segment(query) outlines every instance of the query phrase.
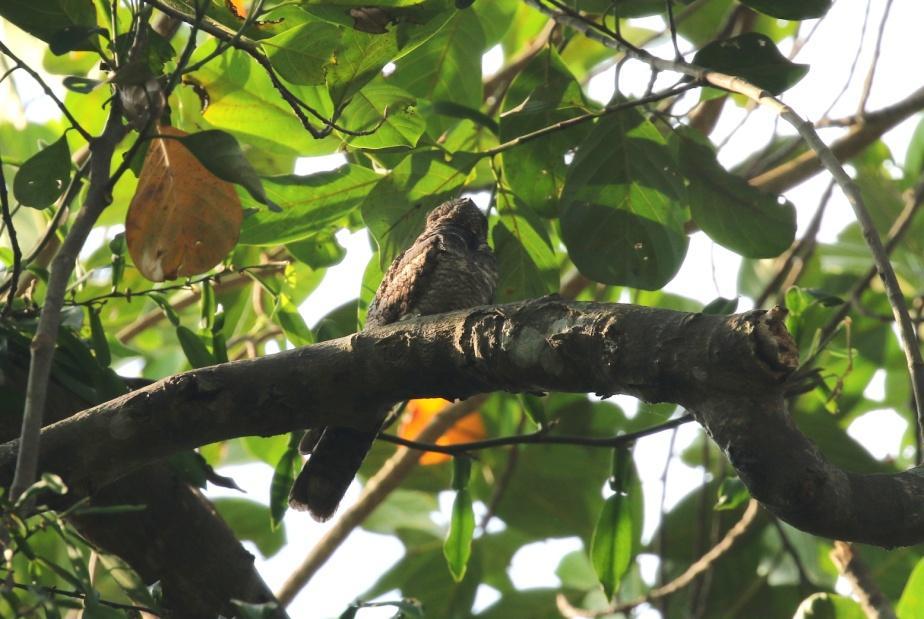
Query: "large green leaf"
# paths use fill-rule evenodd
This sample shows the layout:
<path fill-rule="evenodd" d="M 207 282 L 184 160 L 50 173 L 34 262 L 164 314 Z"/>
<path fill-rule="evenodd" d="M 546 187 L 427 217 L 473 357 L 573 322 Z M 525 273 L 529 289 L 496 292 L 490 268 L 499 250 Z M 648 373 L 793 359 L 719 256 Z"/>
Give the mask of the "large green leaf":
<path fill-rule="evenodd" d="M 726 171 L 719 163 L 712 148 L 691 132 L 676 135 L 679 150 L 678 157 L 684 177 L 688 181 L 687 192 L 692 218 L 714 241 L 744 256 L 754 258 L 768 258 L 778 255 L 787 249 L 794 239 L 796 228 L 795 207 L 788 201 L 780 202 L 775 195 L 765 193 L 747 184 L 745 180 Z"/>
<path fill-rule="evenodd" d="M 693 63 L 709 69 L 738 76 L 775 95 L 780 94 L 801 80 L 808 72 L 810 66 L 790 62 L 778 49 L 771 39 L 763 34 L 750 32 L 728 39 L 712 42 L 697 52 L 693 59 Z"/>
<path fill-rule="evenodd" d="M 584 114 L 587 110 L 581 87 L 552 48 L 537 55 L 511 85 L 504 102 L 500 126 L 500 140 L 504 142 L 565 120 Z M 592 123 L 583 123 L 527 142 L 502 154 L 503 167 L 507 180 L 514 192 L 531 208 L 542 214 L 551 215 L 556 213 L 567 173 L 564 155 L 582 141 L 592 128 Z"/>
<path fill-rule="evenodd" d="M 97 25 L 94 3 L 84 0 L 43 0 L 39 2 L 32 0 L 4 0 L 0 5 L 0 15 L 11 23 L 45 42 L 50 42 L 67 29 L 75 27 L 93 28 Z M 72 49 L 86 50 L 94 49 L 91 39 L 86 38 Z"/>
<path fill-rule="evenodd" d="M 354 131 L 374 131 L 371 135 L 345 136 L 352 147 L 367 149 L 381 149 L 399 146 L 414 147 L 424 131 L 425 125 L 416 108 L 416 98 L 400 88 L 379 77 L 368 84 L 354 96 L 344 117 L 344 127 Z"/>
<path fill-rule="evenodd" d="M 32 156 L 23 163 L 13 181 L 13 193 L 16 199 L 24 205 L 35 208 L 45 208 L 52 205 L 67 187 L 71 173 L 70 151 L 66 137 L 62 135 L 59 139 Z"/>
<path fill-rule="evenodd" d="M 625 451 L 617 455 L 620 462 L 620 471 L 615 473 L 620 479 L 615 493 L 606 499 L 596 524 L 590 546 L 591 563 L 609 599 L 620 589 L 620 585 L 639 549 L 643 523 L 643 510 L 641 486 L 631 460 L 631 452 Z"/>
<path fill-rule="evenodd" d="M 382 177 L 367 168 L 350 164 L 336 170 L 303 176 L 292 175 L 263 180 L 263 185 L 268 197 L 281 207 L 281 213 L 262 209 L 245 218 L 239 242 L 246 244 L 275 244 L 296 241 L 321 232 L 330 224 L 342 218 L 359 205 L 363 199 Z M 246 207 L 252 206 L 250 198 L 242 198 L 242 204 Z"/>
<path fill-rule="evenodd" d="M 399 61 L 395 72 L 389 79 L 413 95 L 433 101 L 445 99 L 474 108 L 480 107 L 482 96 L 481 73 L 481 54 L 484 49 L 486 40 L 484 28 L 474 10 L 456 12 L 432 38 Z"/>
<path fill-rule="evenodd" d="M 506 191 L 500 190 L 497 196 L 497 206 L 500 217 L 492 230 L 493 243 L 500 277 L 497 288 L 496 301 L 502 303 L 527 298 L 534 298 L 556 292 L 559 287 L 558 263 L 555 256 L 543 222 L 514 196 Z"/>
<path fill-rule="evenodd" d="M 240 540 L 252 541 L 263 556 L 268 558 L 280 550 L 285 543 L 286 538 L 284 526 L 272 527 L 269 508 L 257 502 L 240 498 L 219 498 L 213 500 L 213 504 L 219 513 Z"/>
<path fill-rule="evenodd" d="M 560 218 L 563 238 L 573 262 L 584 275 L 601 283 L 622 284 L 645 289 L 658 289 L 669 281 L 678 270 L 686 251 L 688 241 L 683 229 L 686 213 L 678 200 L 683 190 L 675 171 L 676 163 L 658 130 L 637 112 L 630 109 L 603 117 L 579 147 L 568 173 L 562 197 Z"/>
<path fill-rule="evenodd" d="M 389 264 L 398 253 L 410 245 L 422 229 L 427 212 L 444 201 L 456 196 L 476 160 L 471 157 L 458 156 L 448 161 L 441 150 L 417 151 L 404 159 L 386 176 L 381 178 L 362 203 L 363 218 L 379 247 L 381 264 Z"/>
<path fill-rule="evenodd" d="M 274 67 L 283 78 L 295 84 L 312 85 L 324 84 L 332 58 L 332 51 L 340 41 L 342 30 L 336 26 L 327 22 L 317 21 L 303 24 L 285 31 L 260 43 Z"/>

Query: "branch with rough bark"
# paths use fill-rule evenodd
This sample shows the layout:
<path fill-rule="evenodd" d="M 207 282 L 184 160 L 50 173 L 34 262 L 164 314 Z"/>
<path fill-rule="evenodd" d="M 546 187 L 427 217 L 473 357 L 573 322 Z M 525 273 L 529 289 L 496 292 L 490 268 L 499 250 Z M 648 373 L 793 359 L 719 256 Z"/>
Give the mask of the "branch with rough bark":
<path fill-rule="evenodd" d="M 892 475 L 857 475 L 835 467 L 794 427 L 784 404 L 785 379 L 797 364 L 797 351 L 782 325 L 782 311 L 754 311 L 728 316 L 714 316 L 619 304 L 569 303 L 552 297 L 528 302 L 478 308 L 403 322 L 259 359 L 229 363 L 180 374 L 88 410 L 43 429 L 41 468 L 61 474 L 78 497 L 143 465 L 184 449 L 238 436 L 278 434 L 298 428 L 332 424 L 363 428 L 371 422 L 366 413 L 398 400 L 429 396 L 460 397 L 494 390 L 623 393 L 653 402 L 675 402 L 691 411 L 725 453 L 755 498 L 773 513 L 802 530 L 824 536 L 889 546 L 912 544 L 924 540 L 924 477 L 918 469 Z M 17 442 L 0 445 L 0 480 L 10 479 Z"/>

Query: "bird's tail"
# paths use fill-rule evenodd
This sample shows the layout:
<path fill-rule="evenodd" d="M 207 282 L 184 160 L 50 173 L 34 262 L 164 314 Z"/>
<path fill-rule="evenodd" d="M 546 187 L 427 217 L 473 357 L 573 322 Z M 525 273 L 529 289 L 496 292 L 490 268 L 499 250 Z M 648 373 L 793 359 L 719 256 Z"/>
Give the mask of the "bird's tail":
<path fill-rule="evenodd" d="M 376 436 L 374 432 L 366 432 L 345 428 L 327 427 L 311 450 L 311 455 L 295 480 L 289 496 L 289 506 L 297 510 L 307 510 L 315 520 L 322 522 L 328 520 L 335 512 L 339 504 L 358 471 Z"/>

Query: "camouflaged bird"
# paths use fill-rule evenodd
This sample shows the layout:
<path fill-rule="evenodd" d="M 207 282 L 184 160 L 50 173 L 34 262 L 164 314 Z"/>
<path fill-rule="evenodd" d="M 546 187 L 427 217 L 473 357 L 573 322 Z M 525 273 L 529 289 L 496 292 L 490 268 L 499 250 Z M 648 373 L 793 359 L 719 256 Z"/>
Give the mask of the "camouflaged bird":
<path fill-rule="evenodd" d="M 385 274 L 368 311 L 366 327 L 378 326 L 417 316 L 435 314 L 487 304 L 493 300 L 497 277 L 495 256 L 487 243 L 487 220 L 470 199 L 457 199 L 442 204 L 428 214 L 424 230 L 410 247 L 396 257 Z M 308 430 L 300 447 L 303 453 L 312 454 L 291 488 L 289 503 L 294 509 L 307 510 L 317 521 L 325 521 L 332 516 L 360 467 L 378 432 L 332 427 L 319 430 Z M 379 423 L 384 421 L 387 411 L 381 411 Z"/>

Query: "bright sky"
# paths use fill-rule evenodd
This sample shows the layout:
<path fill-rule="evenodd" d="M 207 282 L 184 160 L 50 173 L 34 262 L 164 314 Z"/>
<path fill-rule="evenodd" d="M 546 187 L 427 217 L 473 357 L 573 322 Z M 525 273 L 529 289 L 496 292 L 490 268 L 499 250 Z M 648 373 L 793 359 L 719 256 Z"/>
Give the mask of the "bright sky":
<path fill-rule="evenodd" d="M 338 616 L 350 602 L 401 556 L 402 546 L 394 539 L 357 530 L 314 578 L 289 609 L 293 617 Z M 838 1 L 814 37 L 795 60 L 812 65 L 810 73 L 800 84 L 785 93 L 783 99 L 804 117 L 816 120 L 843 86 L 861 29 L 856 2 Z M 918 62 L 920 26 L 924 21 L 924 8 L 919 1 L 894 1 L 869 106 L 874 110 L 903 98 L 924 83 L 924 65 Z M 666 290 L 705 302 L 718 296 L 735 297 L 739 257 L 713 243 L 700 232 L 693 236 L 686 262 Z M 329 269 L 321 285 L 300 308 L 310 326 L 334 307 L 357 296 L 365 264 L 372 252 L 365 232 L 350 234 L 343 230 L 338 237 L 348 251 L 345 261 Z M 285 520 L 289 544 L 275 556 L 266 561 L 249 545 L 268 584 L 276 590 L 330 524 L 320 526 L 303 513 L 289 513 Z M 518 587 L 558 586 L 554 571 L 560 557 L 580 546 L 574 538 L 531 545 L 516 554 L 509 572 Z M 668 451 L 669 433 L 640 440 L 635 452 L 643 480 L 646 509 L 646 538 L 656 527 L 658 505 L 663 490 L 659 478 Z M 852 436 L 863 441 L 876 457 L 896 454 L 906 423 L 893 412 L 882 409 L 863 416 L 849 429 Z M 769 138 L 776 119 L 768 112 L 758 109 L 730 141 L 721 158 L 725 165 L 733 164 Z M 851 114 L 871 57 L 876 29 L 885 1 L 873 0 L 871 19 L 856 74 L 841 103 L 832 110 L 832 118 Z M 222 473 L 233 477 L 251 499 L 267 503 L 272 470 L 262 464 L 223 468 Z M 785 194 L 797 206 L 800 231 L 805 227 L 827 182 L 821 175 Z M 667 482 L 666 499 L 668 507 L 701 482 L 701 473 L 674 459 Z M 820 233 L 821 241 L 831 242 L 842 227 L 853 219 L 850 207 L 836 190 Z M 27 102 L 26 116 L 39 121 L 58 113 L 51 103 L 19 76 L 16 81 Z M 917 118 L 911 118 L 884 138 L 900 166 Z M 648 82 L 647 69 L 632 61 L 623 69 L 622 88 L 638 95 Z M 340 154 L 299 161 L 298 174 L 336 167 L 344 162 Z M 601 101 L 609 100 L 612 91 L 613 73 L 607 71 L 589 83 L 590 95 Z M 728 109 L 712 138 L 720 142 L 743 116 L 743 111 Z M 690 424 L 680 429 L 673 449 L 678 454 L 696 437 L 698 430 Z M 496 71 L 502 59 L 498 48 L 484 55 L 485 72 Z M 479 589 L 477 607 L 487 607 L 498 596 L 489 587 Z M 872 399 L 882 399 L 882 376 L 878 376 L 866 393 Z M 364 610 L 362 618 L 391 617 L 392 610 Z M 656 558 L 642 558 L 643 574 L 655 574 Z M 443 499 L 437 521 L 446 522 L 449 504 Z M 239 495 L 225 489 L 208 489 L 209 496 Z M 826 130 L 821 136 L 830 143 L 840 134 L 840 130 Z M 628 398 L 617 398 L 617 403 L 632 412 L 635 404 Z M 672 55 L 669 45 L 651 50 L 664 57 Z M 359 493 L 355 483 L 344 502 L 349 505 Z M 659 28 L 659 20 L 642 20 L 643 25 Z M 653 611 L 638 616 L 657 617 Z"/>

